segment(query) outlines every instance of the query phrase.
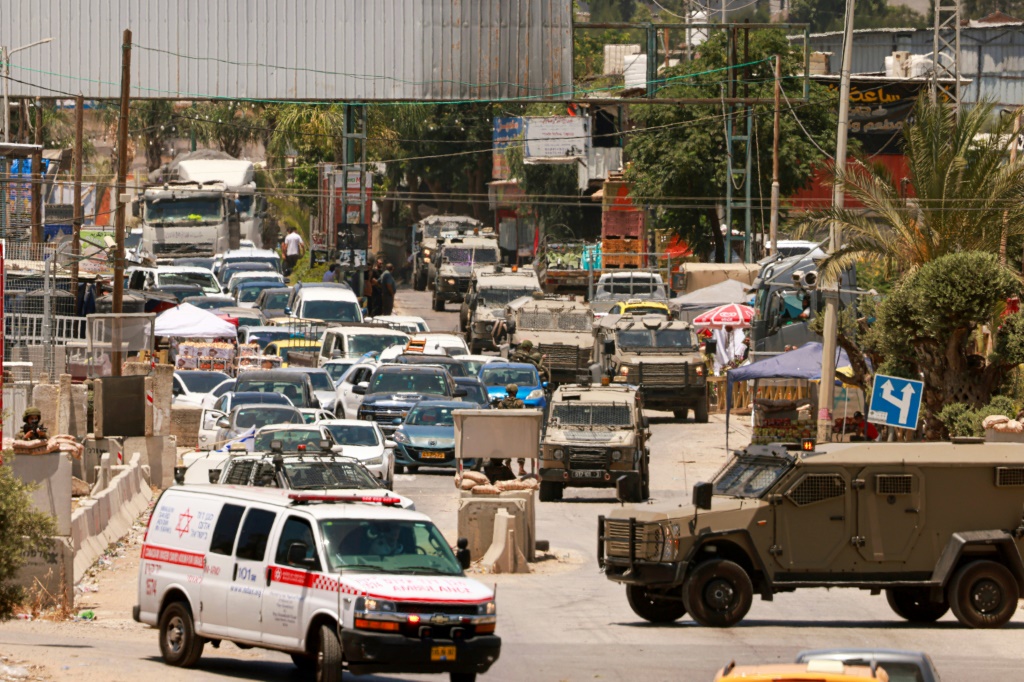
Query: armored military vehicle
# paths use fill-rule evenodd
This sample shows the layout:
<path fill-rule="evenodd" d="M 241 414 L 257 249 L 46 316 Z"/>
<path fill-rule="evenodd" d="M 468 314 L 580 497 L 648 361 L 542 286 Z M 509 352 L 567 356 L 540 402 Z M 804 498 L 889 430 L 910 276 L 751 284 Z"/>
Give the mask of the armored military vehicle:
<path fill-rule="evenodd" d="M 505 320 L 506 308 L 511 302 L 534 294 L 541 291 L 539 281 L 533 269 L 495 265 L 478 267 L 474 272 L 466 298 L 460 311 L 460 325 L 464 331 L 471 353 L 476 354 L 486 349 L 497 350 L 493 335 L 495 325 Z"/>
<path fill-rule="evenodd" d="M 770 602 L 775 594 L 805 587 L 851 587 L 885 593 L 890 606 L 900 618 L 919 623 L 933 622 L 950 610 L 963 625 L 974 628 L 1000 627 L 1013 617 L 1024 583 L 1024 518 L 1024 453 L 1018 443 L 857 443 L 824 445 L 817 452 L 809 439 L 795 452 L 780 445 L 750 446 L 736 453 L 711 483 L 698 483 L 693 490 L 693 504 L 681 505 L 676 501 L 639 508 L 623 508 L 599 519 L 598 559 L 608 579 L 626 584 L 628 601 L 636 614 L 651 622 L 671 622 L 689 613 L 699 625 L 729 627 L 744 619 L 755 593 Z"/>
<path fill-rule="evenodd" d="M 433 215 L 419 221 L 414 228 L 414 241 L 413 283 L 416 290 L 423 291 L 435 280 L 436 272 L 434 258 L 443 235 L 452 236 L 470 234 L 483 228 L 483 223 L 469 216 Z"/>
<path fill-rule="evenodd" d="M 693 410 L 695 421 L 702 423 L 708 422 L 708 401 L 704 359 L 699 349 L 693 326 L 688 322 L 668 320 L 662 315 L 634 316 L 628 313 L 620 315 L 606 315 L 594 325 L 594 362 L 591 366 L 592 380 L 599 384 L 602 377 L 609 377 L 612 382 L 639 386 L 647 409 L 671 411 L 677 419 L 685 419 L 689 410 Z"/>
<path fill-rule="evenodd" d="M 476 236 L 454 237 L 446 239 L 440 244 L 436 262 L 437 272 L 434 282 L 433 307 L 434 311 L 443 311 L 446 302 L 462 302 L 468 290 L 473 273 L 478 267 L 500 263 L 501 255 L 497 240 L 494 234 Z"/>
<path fill-rule="evenodd" d="M 565 487 L 616 487 L 622 477 L 630 479 L 625 485 L 637 502 L 646 500 L 649 495 L 649 450 L 647 446 L 648 424 L 642 413 L 641 396 L 635 388 L 623 385 L 561 385 L 552 395 L 547 426 L 542 443 L 539 467 L 541 502 L 561 499 Z"/>
<path fill-rule="evenodd" d="M 548 371 L 552 384 L 575 383 L 581 375 L 589 375 L 593 345 L 593 329 L 594 315 L 589 305 L 570 297 L 544 296 L 514 301 L 505 311 L 507 337 L 510 350 L 529 340 L 535 351 L 546 357 L 544 364 Z"/>

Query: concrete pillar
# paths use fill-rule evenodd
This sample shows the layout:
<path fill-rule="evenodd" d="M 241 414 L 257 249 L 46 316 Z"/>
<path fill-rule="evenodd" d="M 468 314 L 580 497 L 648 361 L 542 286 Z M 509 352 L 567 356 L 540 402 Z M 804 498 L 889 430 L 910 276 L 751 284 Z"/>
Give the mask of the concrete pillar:
<path fill-rule="evenodd" d="M 515 517 L 514 526 L 519 549 L 524 556 L 528 555 L 526 541 L 531 535 L 527 528 L 528 520 L 526 500 L 511 497 L 484 495 L 474 495 L 465 492 L 459 500 L 458 515 L 458 537 L 467 539 L 469 543 L 468 547 L 472 557 L 481 557 L 492 544 L 494 537 L 494 517 L 500 509 Z"/>
<path fill-rule="evenodd" d="M 152 394 L 153 400 L 153 436 L 167 436 L 172 435 L 171 428 L 171 414 L 173 394 L 173 384 L 174 366 L 166 364 L 159 364 L 154 367 L 152 376 L 153 380 Z"/>
<path fill-rule="evenodd" d="M 100 377 L 93 381 L 93 435 L 96 439 L 100 439 L 104 438 L 103 427 L 104 420 L 103 411 L 103 381 Z"/>
<path fill-rule="evenodd" d="M 40 409 L 41 413 L 41 420 L 43 425 L 50 429 L 50 433 L 55 435 L 57 433 L 56 428 L 58 424 L 58 407 L 60 400 L 60 388 L 59 384 L 43 383 L 33 386 L 32 397 L 32 404 Z"/>

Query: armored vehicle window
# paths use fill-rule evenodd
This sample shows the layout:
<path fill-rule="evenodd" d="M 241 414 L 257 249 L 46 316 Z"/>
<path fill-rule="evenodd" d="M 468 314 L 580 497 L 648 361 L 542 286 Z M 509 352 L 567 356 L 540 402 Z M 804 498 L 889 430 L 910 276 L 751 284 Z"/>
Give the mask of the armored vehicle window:
<path fill-rule="evenodd" d="M 535 290 L 534 288 L 503 289 L 495 288 L 484 288 L 479 291 L 478 295 L 481 302 L 488 306 L 503 306 L 519 298 L 532 295 Z M 543 321 L 544 326 L 527 328 L 546 329 L 551 329 L 551 321 Z M 540 315 L 549 315 L 546 313 L 540 313 Z"/>
<path fill-rule="evenodd" d="M 308 570 L 321 571 L 320 561 L 317 555 L 315 541 L 310 523 L 304 519 L 292 516 L 287 519 L 283 527 L 276 553 L 275 563 L 287 566 L 293 566 Z M 290 545 L 295 542 L 300 542 L 306 544 L 306 559 L 313 559 L 312 563 L 293 564 L 288 561 L 288 553 Z"/>
<path fill-rule="evenodd" d="M 758 498 L 791 468 L 791 462 L 780 458 L 763 456 L 741 456 L 736 457 L 715 479 L 715 494 L 735 497 Z"/>
<path fill-rule="evenodd" d="M 244 507 L 227 503 L 222 509 L 214 529 L 211 541 L 210 552 L 230 556 L 232 552 L 239 524 L 245 509 Z"/>
<path fill-rule="evenodd" d="M 902 474 L 898 475 L 876 475 L 876 493 L 880 495 L 910 495 L 913 491 L 913 475 L 909 474 Z"/>
<path fill-rule="evenodd" d="M 1024 486 L 1024 467 L 996 467 L 996 485 L 999 487 Z"/>
<path fill-rule="evenodd" d="M 845 494 L 845 482 L 839 474 L 810 474 L 800 479 L 785 495 L 797 506 L 804 506 L 829 499 L 840 497 Z"/>
<path fill-rule="evenodd" d="M 257 561 L 262 561 L 265 557 L 268 540 L 276 516 L 275 512 L 259 509 L 250 509 L 246 517 L 239 537 L 236 555 L 238 559 Z"/>
<path fill-rule="evenodd" d="M 248 485 L 255 463 L 253 460 L 237 461 L 231 465 L 224 483 L 231 485 Z"/>
<path fill-rule="evenodd" d="M 609 427 L 632 426 L 630 407 L 626 405 L 604 404 L 570 404 L 562 403 L 553 405 L 552 417 L 561 426 L 604 426 Z"/>

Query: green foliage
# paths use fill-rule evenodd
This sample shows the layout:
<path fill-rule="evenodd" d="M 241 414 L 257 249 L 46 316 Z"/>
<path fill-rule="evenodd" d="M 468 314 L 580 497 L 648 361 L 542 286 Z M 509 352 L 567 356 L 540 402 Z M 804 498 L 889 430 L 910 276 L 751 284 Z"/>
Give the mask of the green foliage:
<path fill-rule="evenodd" d="M 198 104 L 185 115 L 192 119 L 191 124 L 197 139 L 237 158 L 241 157 L 245 145 L 262 138 L 263 122 L 254 105 L 241 102 L 219 100 Z"/>
<path fill-rule="evenodd" d="M 1018 412 L 1020 405 L 1009 397 L 1003 396 L 995 396 L 990 403 L 980 408 L 972 409 L 964 403 L 952 403 L 947 405 L 938 413 L 937 417 L 946 428 L 951 437 L 981 437 L 985 435 L 982 423 L 986 417 L 996 415 L 1006 416 L 1013 419 Z"/>
<path fill-rule="evenodd" d="M 980 19 L 995 12 L 1002 12 L 1016 18 L 1024 17 L 1024 0 L 964 0 L 962 10 L 965 19 Z"/>
<path fill-rule="evenodd" d="M 14 609 L 24 598 L 23 588 L 11 584 L 28 553 L 46 551 L 49 546 L 49 538 L 55 534 L 56 530 L 53 518 L 34 509 L 29 496 L 31 487 L 15 477 L 10 466 L 0 466 L 0 530 L 0 585 L 0 621 L 12 618 Z"/>
<path fill-rule="evenodd" d="M 860 0 L 856 5 L 854 23 L 856 29 L 893 27 L 908 28 L 925 28 L 928 20 L 920 14 L 906 7 L 892 7 L 884 0 Z M 845 0 L 793 0 L 789 15 L 790 22 L 811 23 L 811 32 L 842 31 L 845 14 Z"/>

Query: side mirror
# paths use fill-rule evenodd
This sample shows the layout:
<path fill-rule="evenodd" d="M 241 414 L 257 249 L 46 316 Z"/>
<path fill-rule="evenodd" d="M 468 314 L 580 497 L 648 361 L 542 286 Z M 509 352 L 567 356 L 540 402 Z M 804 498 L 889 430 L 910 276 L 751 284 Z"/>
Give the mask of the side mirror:
<path fill-rule="evenodd" d="M 608 340 L 603 343 L 603 353 L 606 355 L 613 355 L 615 352 L 615 342 L 612 340 Z"/>
<path fill-rule="evenodd" d="M 468 548 L 468 538 L 459 538 L 457 541 L 457 546 L 456 557 L 460 565 L 464 570 L 470 568 L 471 564 L 471 554 Z"/>
<path fill-rule="evenodd" d="M 366 387 L 363 382 L 359 384 L 355 385 L 352 389 L 353 394 L 360 395 L 366 395 Z"/>
<path fill-rule="evenodd" d="M 229 420 L 225 417 L 221 417 L 223 418 L 218 419 L 216 423 L 217 427 L 223 429 L 229 429 L 231 425 Z"/>
<path fill-rule="evenodd" d="M 712 505 L 713 489 L 713 484 L 709 482 L 699 482 L 694 485 L 692 496 L 692 502 L 697 509 L 710 510 Z"/>
<path fill-rule="evenodd" d="M 403 422 L 403 418 L 397 417 L 399 418 L 395 418 L 392 420 L 392 424 L 396 426 L 400 426 Z"/>
<path fill-rule="evenodd" d="M 334 359 L 340 359 L 342 356 L 341 350 L 336 349 L 331 352 L 331 358 Z"/>
<path fill-rule="evenodd" d="M 385 448 L 388 448 L 393 449 L 397 447 L 397 445 L 395 441 L 391 440 L 385 440 Z"/>
<path fill-rule="evenodd" d="M 292 310 L 289 306 L 285 306 L 283 310 L 286 317 L 287 316 L 292 316 Z"/>
<path fill-rule="evenodd" d="M 179 485 L 183 485 L 185 481 L 186 471 L 187 473 L 187 467 L 183 466 L 176 466 L 173 471 L 174 479 L 175 483 Z"/>
<path fill-rule="evenodd" d="M 468 396 L 468 392 L 464 389 L 456 389 L 453 394 L 454 397 L 459 398 L 467 397 Z"/>
<path fill-rule="evenodd" d="M 711 355 L 715 355 L 717 351 L 717 340 L 710 339 L 705 342 L 705 353 Z"/>
<path fill-rule="evenodd" d="M 287 554 L 287 560 L 290 565 L 297 566 L 307 567 L 311 564 L 311 559 L 307 557 L 308 547 L 306 543 L 299 541 L 294 541 L 289 544 Z"/>
<path fill-rule="evenodd" d="M 218 484 L 222 473 L 222 470 L 218 468 L 208 470 L 208 479 L 210 484 Z"/>
<path fill-rule="evenodd" d="M 650 426 L 650 422 L 648 417 L 643 415 L 642 420 L 642 425 L 645 430 L 649 430 Z"/>

